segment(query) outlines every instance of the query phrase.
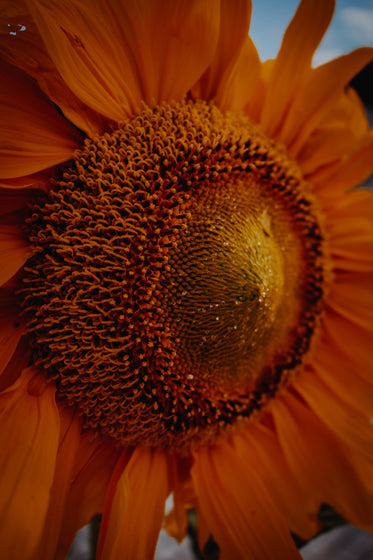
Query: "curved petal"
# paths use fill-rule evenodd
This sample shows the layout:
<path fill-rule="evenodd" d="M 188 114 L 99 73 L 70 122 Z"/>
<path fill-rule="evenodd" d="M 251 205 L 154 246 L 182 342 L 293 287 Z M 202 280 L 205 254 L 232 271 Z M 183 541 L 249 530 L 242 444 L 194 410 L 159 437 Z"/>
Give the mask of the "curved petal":
<path fill-rule="evenodd" d="M 0 122 L 2 132 L 0 144 L 0 175 L 2 179 L 21 177 L 39 171 L 70 159 L 74 151 L 78 148 L 83 139 L 73 126 L 60 115 L 54 107 L 45 97 L 33 81 L 22 72 L 7 64 L 1 62 L 0 67 L 1 84 L 0 103 L 2 108 Z"/>
<path fill-rule="evenodd" d="M 237 451 L 229 443 L 224 441 L 217 446 L 211 447 L 203 447 L 194 454 L 194 463 L 191 473 L 198 501 L 198 506 L 220 548 L 222 560 L 245 560 L 249 557 L 253 560 L 270 560 L 274 558 L 299 559 L 300 555 L 281 516 L 272 502 L 262 481 L 251 464 L 245 464 Z"/>
<path fill-rule="evenodd" d="M 370 530 L 373 526 L 373 505 L 366 490 L 344 448 L 338 444 L 338 440 L 308 407 L 295 394 L 288 392 L 281 399 L 277 398 L 272 410 L 272 414 L 280 443 L 287 461 L 299 484 L 308 488 L 319 501 L 329 503 L 347 519 Z M 313 386 L 314 380 L 311 372 L 308 370 L 301 373 L 293 385 L 297 391 L 302 387 L 301 394 L 308 401 L 308 388 Z M 312 395 L 317 393 L 324 403 L 327 394 L 312 389 Z M 332 412 L 329 419 L 332 420 Z M 302 389 L 307 386 L 307 390 Z"/>
<path fill-rule="evenodd" d="M 0 288 L 0 374 L 4 371 L 12 357 L 23 333 L 24 327 L 23 323 L 20 319 L 18 310 L 12 297 L 13 294 L 3 288 Z"/>
<path fill-rule="evenodd" d="M 22 337 L 14 351 L 12 356 L 4 369 L 1 373 L 0 378 L 0 393 L 6 389 L 15 383 L 22 373 L 27 367 L 30 362 L 30 349 L 24 336 Z"/>
<path fill-rule="evenodd" d="M 240 54 L 221 83 L 216 95 L 215 103 L 224 111 L 230 111 L 239 112 L 244 109 L 248 102 L 252 97 L 258 82 L 260 79 L 261 63 L 255 45 L 248 36 L 242 47 Z"/>
<path fill-rule="evenodd" d="M 249 118 L 255 122 L 260 122 L 260 117 L 267 93 L 267 86 L 273 67 L 275 61 L 271 59 L 259 64 L 259 74 L 255 84 L 252 84 L 253 89 L 247 99 L 244 109 Z"/>
<path fill-rule="evenodd" d="M 250 464 L 260 476 L 269 494 L 284 517 L 291 531 L 307 541 L 316 533 L 318 526 L 316 515 L 318 504 L 307 489 L 299 485 L 285 460 L 282 450 L 275 432 L 263 423 L 256 422 L 250 424 L 235 437 L 236 444 L 239 448 L 239 452 L 245 464 Z M 301 501 L 302 509 L 298 508 Z"/>
<path fill-rule="evenodd" d="M 181 542 L 185 536 L 187 531 L 188 521 L 187 510 L 195 506 L 195 498 L 190 480 L 190 457 L 184 457 L 180 458 L 175 456 L 169 456 L 169 469 L 171 486 L 173 493 L 173 509 L 167 515 L 165 521 L 165 528 L 169 535 Z"/>
<path fill-rule="evenodd" d="M 274 63 L 268 84 L 268 90 L 260 121 L 267 133 L 274 136 L 280 128 L 286 111 L 290 102 L 294 97 L 307 72 L 310 70 L 312 57 L 330 22 L 333 15 L 335 0 L 302 0 L 296 12 L 285 33 L 279 53 Z"/>
<path fill-rule="evenodd" d="M 0 224 L 0 257 L 1 261 L 0 276 L 0 285 L 4 284 L 18 272 L 18 271 L 32 255 L 32 251 L 27 241 L 23 237 L 22 233 L 19 227 L 15 225 L 6 225 Z"/>
<path fill-rule="evenodd" d="M 306 374 L 300 376 L 295 385 L 296 389 L 314 412 L 336 437 L 347 444 L 352 451 L 356 450 L 366 456 L 367 460 L 373 464 L 373 427 L 369 418 L 362 413 L 352 409 L 333 392 L 331 392 L 320 377 L 315 375 L 312 370 L 308 370 Z"/>
<path fill-rule="evenodd" d="M 373 192 L 369 189 L 360 188 L 352 191 L 337 200 L 333 199 L 333 204 L 326 210 L 329 245 L 333 263 L 333 269 L 338 271 L 373 272 Z"/>
<path fill-rule="evenodd" d="M 348 351 L 338 351 L 338 349 L 333 343 L 333 339 L 329 336 L 325 336 L 324 341 L 318 345 L 317 356 L 314 357 L 312 366 L 318 376 L 329 390 L 334 395 L 343 403 L 352 410 L 365 414 L 369 417 L 373 417 L 373 379 L 371 383 L 355 372 L 361 368 L 358 358 L 349 355 Z M 348 385 L 348 391 L 345 390 Z"/>
<path fill-rule="evenodd" d="M 27 6 L 37 26 L 48 53 L 59 74 L 72 92 L 86 105 L 95 111 L 114 121 L 123 120 L 130 112 L 130 107 L 126 96 L 127 92 L 123 85 L 123 78 L 119 74 L 116 67 L 117 55 L 112 48 L 110 38 L 112 31 L 104 18 L 98 2 L 79 2 L 71 0 L 62 3 L 54 0 L 49 2 L 39 1 L 27 2 Z M 127 68 L 123 67 L 123 77 Z"/>
<path fill-rule="evenodd" d="M 149 104 L 181 99 L 189 91 L 211 62 L 216 50 L 219 32 L 220 12 L 216 0 L 145 0 L 125 2 L 109 1 L 110 8 L 113 13 L 112 23 L 117 33 L 116 44 L 121 50 L 122 58 L 131 69 L 132 81 L 128 86 L 131 92 L 136 92 L 137 105 L 141 99 Z"/>
<path fill-rule="evenodd" d="M 21 177 L 3 179 L 5 178 L 0 178 L 0 186 L 1 190 L 9 191 L 11 189 L 31 189 L 47 191 L 49 187 L 49 183 L 50 179 L 54 174 L 54 168 L 52 168 L 45 170 L 41 173 L 37 173 Z"/>
<path fill-rule="evenodd" d="M 321 191 L 323 198 L 351 189 L 357 186 L 371 175 L 373 168 L 373 130 L 370 130 L 359 142 L 355 149 L 344 157 L 341 161 L 316 171 L 309 178 L 314 186 L 316 192 Z"/>
<path fill-rule="evenodd" d="M 367 64 L 373 59 L 373 48 L 360 48 L 312 70 L 308 79 L 299 90 L 287 114 L 283 125 L 278 137 L 279 141 L 286 144 L 292 157 L 296 157 L 300 150 L 304 145 L 312 132 L 324 116 L 329 112 L 333 115 L 333 109 L 344 90 L 355 75 Z"/>
<path fill-rule="evenodd" d="M 90 431 L 82 434 L 69 489 L 64 506 L 64 512 L 59 539 L 55 556 L 55 560 L 65 560 L 73 539 L 77 530 L 88 524 L 95 515 L 103 512 L 106 492 L 111 476 L 119 457 L 120 450 L 105 438 L 93 439 Z"/>
<path fill-rule="evenodd" d="M 142 100 L 151 103 L 182 98 L 200 76 L 211 61 L 216 45 L 218 35 L 219 15 L 212 0 L 193 2 L 182 0 L 169 0 L 116 2 L 112 0 L 104 2 L 79 2 L 72 0 L 64 2 L 39 0 L 27 3 L 46 46 L 49 54 L 61 76 L 74 94 L 89 107 L 113 121 L 123 121 L 139 107 Z"/>
<path fill-rule="evenodd" d="M 328 336 L 332 338 L 333 343 L 342 354 L 346 352 L 349 356 L 354 355 L 354 360 L 358 367 L 354 367 L 354 374 L 363 377 L 368 383 L 372 383 L 373 359 L 373 353 L 371 348 L 372 344 L 372 334 L 358 324 L 353 323 L 341 315 L 334 312 L 328 312 L 325 324 L 325 329 L 327 330 Z"/>
<path fill-rule="evenodd" d="M 373 302 L 372 275 L 368 273 L 362 272 L 357 273 L 353 272 L 339 272 L 334 283 L 330 287 L 328 295 L 327 309 L 332 310 L 350 321 L 359 325 L 365 329 L 368 333 L 373 333 Z"/>
<path fill-rule="evenodd" d="M 332 108 L 331 108 L 317 126 L 311 133 L 297 155 L 296 159 L 305 177 L 308 177 L 330 163 L 339 162 L 345 155 L 355 151 L 356 145 L 367 132 L 368 128 L 368 124 L 364 107 L 360 99 L 354 89 L 348 88 L 340 97 Z"/>
<path fill-rule="evenodd" d="M 165 503 L 169 490 L 167 459 L 166 455 L 162 450 L 142 448 L 136 448 L 118 481 L 109 511 L 104 512 L 104 516 L 108 516 L 107 525 L 102 527 L 100 536 L 98 560 L 149 560 L 154 554 L 159 533 L 163 522 Z"/>
<path fill-rule="evenodd" d="M 4 188 L 0 189 L 0 215 L 7 214 L 23 208 L 29 204 L 35 198 L 36 190 L 27 189 L 21 188 L 16 189 L 12 188 Z"/>
<path fill-rule="evenodd" d="M 65 506 L 73 477 L 73 469 L 74 465 L 81 441 L 81 417 L 68 409 L 60 407 L 61 432 L 56 461 L 56 465 L 53 482 L 51 487 L 49 504 L 43 533 L 41 537 L 39 545 L 34 556 L 34 560 L 47 560 L 56 558 L 57 545 L 59 541 L 61 528 Z"/>
<path fill-rule="evenodd" d="M 1 488 L 0 525 L 1 551 L 5 558 L 31 558 L 40 538 L 48 506 L 55 465 L 59 433 L 59 417 L 54 397 L 56 387 L 51 383 L 46 386 L 44 381 L 40 384 L 34 369 L 30 369 L 23 373 L 16 383 L 0 395 L 0 417 L 1 421 L 0 444 L 3 451 L 0 456 L 0 469 L 2 473 L 0 481 Z"/>
<path fill-rule="evenodd" d="M 220 108 L 224 110 L 226 103 L 224 100 L 227 96 L 232 74 L 237 71 L 236 67 L 240 64 L 243 65 L 247 64 L 245 76 L 249 82 L 250 70 L 250 46 L 255 52 L 255 48 L 247 35 L 250 23 L 251 13 L 251 0 L 240 0 L 234 3 L 227 0 L 221 0 L 220 5 L 220 23 L 219 38 L 215 54 L 212 62 L 198 82 L 192 89 L 194 96 L 206 100 L 214 99 Z M 245 46 L 245 60 L 238 62 Z"/>
<path fill-rule="evenodd" d="M 3 0 L 0 16 L 0 51 L 2 59 L 20 69 L 24 71 L 38 82 L 40 88 L 61 110 L 67 119 L 90 136 L 104 132 L 107 126 L 102 117 L 79 100 L 68 87 L 56 69 L 46 50 L 36 26 L 23 0 L 14 1 L 10 0 Z"/>

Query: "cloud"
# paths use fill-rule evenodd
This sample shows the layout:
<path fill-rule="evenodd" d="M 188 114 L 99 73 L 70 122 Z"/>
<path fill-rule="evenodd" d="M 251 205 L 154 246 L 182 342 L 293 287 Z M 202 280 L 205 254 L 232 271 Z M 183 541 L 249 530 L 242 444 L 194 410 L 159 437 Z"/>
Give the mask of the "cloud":
<path fill-rule="evenodd" d="M 345 29 L 346 33 L 350 35 L 350 37 L 362 43 L 373 45 L 373 8 L 366 8 L 349 6 L 341 9 L 340 13 L 340 17 Z"/>
<path fill-rule="evenodd" d="M 356 48 L 363 46 L 373 45 L 373 0 L 361 0 L 354 5 L 350 5 L 342 7 L 337 5 L 336 13 L 331 25 L 324 39 L 314 55 L 312 65 L 317 66 L 351 51 Z M 350 2 L 353 0 L 344 0 Z"/>
<path fill-rule="evenodd" d="M 312 66 L 315 67 L 321 65 L 342 55 L 346 53 L 342 48 L 336 47 L 321 47 L 316 51 L 312 61 Z"/>

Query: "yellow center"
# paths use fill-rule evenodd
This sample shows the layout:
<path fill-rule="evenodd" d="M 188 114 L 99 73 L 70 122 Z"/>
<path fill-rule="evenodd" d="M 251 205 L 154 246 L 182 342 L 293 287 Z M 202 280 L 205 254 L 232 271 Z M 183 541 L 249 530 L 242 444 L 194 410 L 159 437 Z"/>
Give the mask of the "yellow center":
<path fill-rule="evenodd" d="M 59 397 L 81 411 L 86 427 L 106 434 L 125 445 L 143 444 L 185 451 L 230 430 L 239 418 L 248 418 L 264 407 L 282 386 L 294 377 L 308 350 L 322 309 L 323 275 L 323 246 L 317 211 L 296 167 L 246 117 L 222 114 L 215 106 L 200 102 L 187 101 L 144 109 L 112 132 L 88 141 L 55 181 L 48 195 L 31 208 L 26 231 L 36 251 L 22 279 L 20 298 L 33 344 L 35 360 L 57 384 Z"/>
<path fill-rule="evenodd" d="M 239 180 L 234 186 L 226 182 L 196 196 L 186 230 L 178 236 L 176 249 L 170 251 L 170 261 L 171 271 L 165 275 L 165 303 L 170 319 L 170 327 L 177 337 L 178 357 L 201 376 L 231 387 L 233 383 L 254 383 L 275 346 L 287 339 L 289 328 L 289 320 L 294 321 L 294 308 L 290 314 L 282 308 L 289 286 L 284 287 L 284 269 L 286 256 L 276 240 L 273 230 L 274 225 L 268 210 L 268 201 L 260 195 L 256 185 L 243 185 Z M 294 270 L 288 275 L 294 288 L 295 274 Z M 297 264 L 299 256 L 299 247 L 295 254 Z"/>

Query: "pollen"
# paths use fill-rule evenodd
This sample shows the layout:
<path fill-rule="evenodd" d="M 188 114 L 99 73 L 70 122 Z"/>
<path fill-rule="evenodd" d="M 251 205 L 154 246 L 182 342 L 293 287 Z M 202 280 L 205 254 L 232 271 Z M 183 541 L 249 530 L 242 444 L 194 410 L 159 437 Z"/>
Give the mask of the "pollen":
<path fill-rule="evenodd" d="M 222 113 L 214 104 L 190 100 L 151 107 L 143 106 L 137 115 L 101 136 L 88 140 L 53 181 L 49 192 L 30 207 L 26 228 L 34 253 L 20 281 L 19 296 L 33 348 L 35 362 L 57 386 L 58 398 L 79 409 L 87 429 L 105 434 L 121 444 L 158 446 L 183 452 L 228 433 L 239 422 L 259 415 L 277 394 L 296 374 L 310 351 L 322 313 L 325 284 L 324 245 L 319 211 L 295 164 L 246 117 Z"/>

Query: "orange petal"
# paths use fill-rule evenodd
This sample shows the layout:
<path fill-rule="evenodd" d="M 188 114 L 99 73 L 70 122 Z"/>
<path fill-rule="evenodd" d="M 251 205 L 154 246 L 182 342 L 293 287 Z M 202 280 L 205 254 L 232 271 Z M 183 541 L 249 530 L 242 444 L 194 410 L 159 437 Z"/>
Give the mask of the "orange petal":
<path fill-rule="evenodd" d="M 272 409 L 272 413 L 281 446 L 288 463 L 300 485 L 307 489 L 311 496 L 320 502 L 326 502 L 331 505 L 351 522 L 372 529 L 373 525 L 373 507 L 370 497 L 366 492 L 365 487 L 354 469 L 344 448 L 340 446 L 325 424 L 321 423 L 318 419 L 297 396 L 288 392 L 283 397 L 281 401 L 278 397 Z M 312 386 L 314 381 L 309 371 L 304 371 L 298 378 L 294 384 L 297 390 L 304 380 L 308 380 L 307 387 Z M 302 396 L 308 399 L 308 391 L 302 391 Z M 319 393 L 320 398 L 324 400 L 323 395 Z"/>
<path fill-rule="evenodd" d="M 373 427 L 368 417 L 361 413 L 347 406 L 345 400 L 341 400 L 334 392 L 330 391 L 319 375 L 315 375 L 311 369 L 300 376 L 295 385 L 296 388 L 315 413 L 330 430 L 335 433 L 337 437 L 348 445 L 352 450 L 356 449 L 365 456 L 371 462 L 373 462 Z"/>
<path fill-rule="evenodd" d="M 199 2 L 164 0 L 119 3 L 114 1 L 101 5 L 95 4 L 83 5 L 75 0 L 70 0 L 63 3 L 56 1 L 45 3 L 40 1 L 30 3 L 30 9 L 48 50 L 49 54 L 62 78 L 77 97 L 88 106 L 113 121 L 122 121 L 135 111 L 142 99 L 148 103 L 181 98 L 200 76 L 211 61 L 216 45 L 218 30 L 219 13 L 214 7 L 214 0 L 203 0 Z"/>
<path fill-rule="evenodd" d="M 99 560 L 148 560 L 153 557 L 164 516 L 165 503 L 168 493 L 168 474 L 166 454 L 162 450 L 136 448 L 133 454 L 118 481 L 114 497 L 111 504 L 110 510 L 105 514 L 109 516 L 107 527 L 100 536 L 102 549 L 98 556 Z"/>
<path fill-rule="evenodd" d="M 131 456 L 131 451 L 126 448 L 121 450 L 112 472 L 107 489 L 106 493 L 102 519 L 101 522 L 99 536 L 96 549 L 96 557 L 100 558 L 108 529 L 111 518 L 112 505 L 115 497 L 118 484 L 128 463 Z"/>
<path fill-rule="evenodd" d="M 333 199 L 333 203 L 326 209 L 327 221 L 326 227 L 328 231 L 330 251 L 333 258 L 333 268 L 337 270 L 369 272 L 373 271 L 373 194 L 371 190 L 360 188 L 343 195 L 339 200 Z"/>
<path fill-rule="evenodd" d="M 372 367 L 367 370 L 366 394 L 361 393 L 364 388 L 357 374 L 361 368 L 357 365 L 355 369 L 350 369 L 350 375 L 344 379 L 344 387 L 338 387 L 335 380 L 331 380 L 333 373 L 337 377 L 341 376 L 341 371 L 335 369 L 340 367 L 340 363 L 332 363 L 333 369 L 325 369 L 318 361 L 315 365 L 316 372 L 313 376 L 311 388 L 310 380 L 300 380 L 297 384 L 297 388 L 324 423 L 335 433 L 345 454 L 349 459 L 362 484 L 366 489 L 365 496 L 371 496 L 373 491 L 373 455 L 372 451 L 373 431 L 371 420 L 372 398 L 372 381 L 371 377 Z M 360 515 L 352 511 L 349 517 L 346 513 L 346 518 L 369 530 L 373 529 L 372 517 Z M 348 355 L 346 363 L 347 367 L 351 361 Z M 341 360 L 345 356 L 341 354 Z"/>
<path fill-rule="evenodd" d="M 269 494 L 284 517 L 291 531 L 304 539 L 309 540 L 316 533 L 318 526 L 316 514 L 318 504 L 311 499 L 308 490 L 298 484 L 287 463 L 275 432 L 267 426 L 257 423 L 250 424 L 235 437 L 235 445 L 239 446 L 239 452 L 245 464 L 250 464 L 260 476 Z M 299 508 L 299 503 L 302 503 L 302 508 Z"/>
<path fill-rule="evenodd" d="M 222 0 L 220 4 L 220 23 L 219 38 L 215 54 L 212 62 L 193 89 L 193 95 L 204 100 L 213 99 L 222 110 L 233 109 L 228 105 L 233 104 L 232 99 L 239 95 L 244 97 L 245 103 L 249 97 L 243 86 L 252 83 L 255 79 L 255 72 L 252 76 L 250 62 L 254 70 L 255 63 L 259 66 L 259 60 L 254 45 L 248 37 L 251 13 L 251 1 L 241 0 L 233 3 L 228 0 Z M 234 92 L 230 91 L 234 75 L 238 73 L 238 67 L 241 79 Z"/>
<path fill-rule="evenodd" d="M 56 559 L 57 546 L 59 541 L 65 506 L 73 477 L 73 469 L 81 440 L 81 418 L 68 409 L 60 407 L 61 429 L 61 434 L 56 461 L 56 465 L 44 530 L 39 546 L 34 556 L 34 560 L 51 559 Z M 70 515 L 75 515 L 75 511 L 71 510 Z"/>
<path fill-rule="evenodd" d="M 255 45 L 248 36 L 243 45 L 240 53 L 236 61 L 232 66 L 230 72 L 222 82 L 216 96 L 215 102 L 223 111 L 230 110 L 228 111 L 240 112 L 247 104 L 248 100 L 252 98 L 257 84 L 260 77 L 261 63 Z"/>
<path fill-rule="evenodd" d="M 24 327 L 19 318 L 18 311 L 9 299 L 5 303 L 3 300 L 3 296 L 10 296 L 7 290 L 4 295 L 4 290 L 0 289 L 0 374 L 4 371 L 12 357 L 23 333 Z"/>
<path fill-rule="evenodd" d="M 198 526 L 197 536 L 199 549 L 202 551 L 204 550 L 206 545 L 211 537 L 211 533 L 207 522 L 202 513 L 201 509 L 196 510 L 197 528 Z"/>
<path fill-rule="evenodd" d="M 372 274 L 363 272 L 339 272 L 329 290 L 327 303 L 328 307 L 352 322 L 357 324 L 364 328 L 371 333 L 373 332 L 373 303 Z"/>
<path fill-rule="evenodd" d="M 29 369 L 4 393 L 0 397 L 0 410 L 1 424 L 0 443 L 2 451 L 0 458 L 1 480 L 0 536 L 1 540 L 1 552 L 4 558 L 30 558 L 37 545 L 41 535 L 48 506 L 56 459 L 59 431 L 59 417 L 54 398 L 55 388 L 53 383 L 37 389 L 33 369 Z M 34 384 L 31 389 L 31 380 Z"/>
<path fill-rule="evenodd" d="M 0 224 L 0 257 L 2 265 L 0 271 L 0 285 L 5 284 L 25 263 L 32 255 L 32 251 L 27 241 L 23 237 L 19 227 L 12 225 L 6 225 Z"/>
<path fill-rule="evenodd" d="M 299 151 L 324 116 L 329 112 L 334 119 L 333 109 L 345 89 L 351 80 L 373 57 L 373 48 L 361 48 L 327 63 L 311 71 L 307 80 L 299 90 L 290 108 L 278 139 L 287 145 L 292 157 L 296 157 Z"/>
<path fill-rule="evenodd" d="M 268 86 L 268 90 L 261 117 L 261 123 L 268 134 L 272 136 L 279 130 L 287 109 L 292 98 L 296 97 L 299 86 L 310 69 L 312 57 L 330 22 L 334 11 L 334 0 L 302 0 L 296 12 L 285 33 L 279 53 L 274 63 Z"/>
<path fill-rule="evenodd" d="M 264 103 L 267 93 L 267 86 L 273 67 L 275 61 L 271 59 L 259 64 L 259 74 L 256 83 L 251 86 L 255 89 L 250 90 L 250 94 L 247 99 L 244 110 L 251 120 L 255 122 L 259 122 Z"/>
<path fill-rule="evenodd" d="M 0 68 L 0 74 L 2 81 L 2 86 L 0 94 L 0 102 L 2 107 L 0 124 L 2 131 L 0 147 L 0 177 L 4 179 L 26 176 L 70 159 L 73 153 L 79 146 L 82 139 L 74 127 L 60 115 L 52 104 L 47 100 L 33 81 L 22 72 L 2 62 Z"/>
<path fill-rule="evenodd" d="M 343 348 L 339 348 L 335 341 L 335 334 L 331 332 L 331 328 L 326 317 L 324 322 L 323 337 L 319 341 L 313 357 L 312 366 L 317 375 L 329 389 L 330 392 L 337 397 L 349 407 L 360 413 L 373 417 L 373 379 L 366 379 L 373 370 L 370 364 L 363 363 L 359 356 L 354 352 L 353 345 L 353 340 L 350 346 Z M 365 369 L 366 375 L 363 374 Z"/>
<path fill-rule="evenodd" d="M 1 373 L 0 380 L 0 393 L 6 389 L 15 383 L 15 382 L 29 363 L 30 357 L 30 350 L 27 343 L 23 337 L 21 339 L 12 356 L 5 368 Z"/>
<path fill-rule="evenodd" d="M 6 214 L 23 208 L 33 201 L 36 195 L 37 190 L 26 189 L 18 188 L 20 189 L 6 188 L 2 188 L 0 191 L 0 214 Z"/>
<path fill-rule="evenodd" d="M 309 177 L 315 187 L 315 191 L 321 193 L 323 198 L 329 195 L 333 195 L 343 192 L 359 185 L 370 176 L 373 170 L 373 130 L 370 130 L 359 142 L 354 151 L 350 152 L 340 161 L 317 171 Z"/>
<path fill-rule="evenodd" d="M 106 126 L 101 116 L 90 109 L 76 97 L 65 83 L 55 67 L 46 50 L 36 26 L 25 4 L 22 0 L 15 2 L 11 0 L 3 0 L 0 18 L 0 50 L 2 59 L 23 70 L 35 79 L 44 93 L 60 108 L 67 119 L 90 136 L 104 131 Z"/>
<path fill-rule="evenodd" d="M 83 4 L 72 0 L 67 0 L 63 3 L 54 1 L 47 2 L 35 1 L 28 3 L 28 8 L 37 27 L 49 56 L 62 79 L 73 93 L 81 102 L 100 114 L 115 121 L 124 120 L 129 112 L 129 106 L 126 97 L 126 89 L 122 88 L 123 78 L 118 72 L 118 54 L 111 49 L 111 38 L 113 32 L 104 18 L 98 3 Z M 122 70 L 125 77 L 127 69 L 123 65 Z"/>
<path fill-rule="evenodd" d="M 174 507 L 167 515 L 165 521 L 165 528 L 169 535 L 181 542 L 186 534 L 188 522 L 187 510 L 195 506 L 195 498 L 190 481 L 190 460 L 186 457 L 179 458 L 172 455 L 169 459 L 169 469 L 171 485 L 173 492 L 173 499 Z"/>
<path fill-rule="evenodd" d="M 71 484 L 66 499 L 60 535 L 56 553 L 55 560 L 65 560 L 73 539 L 77 530 L 89 523 L 93 516 L 102 512 L 104 508 L 105 497 L 110 478 L 117 462 L 120 451 L 115 445 L 103 438 L 92 440 L 91 432 L 85 432 L 82 436 L 71 480 Z"/>
<path fill-rule="evenodd" d="M 141 0 L 137 3 L 117 2 L 113 0 L 111 6 L 115 19 L 111 20 L 111 24 L 117 32 L 116 45 L 122 46 L 121 53 L 126 65 L 130 65 L 138 71 L 135 78 L 133 69 L 131 72 L 132 82 L 128 82 L 128 89 L 135 93 L 137 104 L 141 99 L 150 104 L 182 99 L 210 64 L 216 50 L 219 32 L 220 11 L 215 0 L 201 0 L 197 2 L 189 0 Z M 123 37 L 127 41 L 124 46 Z"/>
<path fill-rule="evenodd" d="M 334 343 L 339 351 L 345 350 L 350 356 L 354 354 L 356 362 L 359 366 L 354 369 L 355 375 L 360 375 L 370 383 L 372 379 L 373 363 L 373 354 L 371 350 L 372 336 L 370 332 L 356 324 L 353 323 L 344 317 L 334 312 L 328 312 L 325 324 L 329 337 L 332 337 Z"/>
<path fill-rule="evenodd" d="M 327 112 L 308 137 L 303 146 L 298 153 L 296 159 L 302 170 L 303 175 L 307 177 L 317 172 L 317 170 L 331 163 L 340 161 L 345 155 L 355 151 L 356 145 L 366 133 L 368 129 L 368 124 L 364 107 L 355 90 L 349 87 L 335 102 L 334 106 L 329 107 Z"/>
<path fill-rule="evenodd" d="M 246 560 L 248 557 L 253 560 L 269 560 L 274 558 L 299 559 L 300 555 L 281 516 L 272 502 L 263 482 L 253 466 L 244 462 L 237 451 L 229 443 L 224 441 L 220 445 L 212 447 L 204 447 L 194 454 L 194 463 L 191 473 L 200 509 L 210 528 L 215 539 L 220 547 L 222 560 Z"/>
<path fill-rule="evenodd" d="M 54 169 L 53 167 L 48 170 L 44 170 L 43 173 L 38 173 L 22 177 L 3 179 L 5 178 L 0 178 L 0 183 L 1 191 L 9 191 L 15 189 L 31 189 L 47 191 L 50 179 L 54 174 Z"/>

